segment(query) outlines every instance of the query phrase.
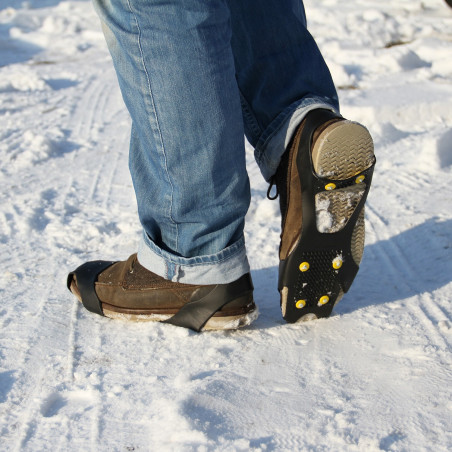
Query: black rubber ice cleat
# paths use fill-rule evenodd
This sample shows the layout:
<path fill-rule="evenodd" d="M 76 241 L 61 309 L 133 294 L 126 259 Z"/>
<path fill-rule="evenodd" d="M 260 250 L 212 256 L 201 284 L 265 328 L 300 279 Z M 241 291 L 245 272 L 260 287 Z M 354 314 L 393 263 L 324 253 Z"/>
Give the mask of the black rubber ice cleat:
<path fill-rule="evenodd" d="M 290 249 L 280 261 L 278 288 L 281 296 L 281 308 L 284 319 L 290 323 L 329 316 L 334 306 L 349 289 L 358 271 L 364 245 L 364 207 L 371 183 L 375 162 L 372 140 L 367 130 L 359 124 L 346 120 L 326 110 L 316 110 L 308 114 L 301 131 L 295 138 L 290 149 L 289 166 L 293 157 L 298 175 L 296 183 L 288 176 L 285 180 L 301 191 L 300 203 L 290 202 L 295 196 L 289 192 L 295 188 L 287 185 L 285 218 L 289 209 L 301 209 L 295 217 L 293 211 L 289 218 L 296 218 L 301 224 L 296 225 L 300 232 Z M 284 239 L 284 229 L 281 245 Z"/>

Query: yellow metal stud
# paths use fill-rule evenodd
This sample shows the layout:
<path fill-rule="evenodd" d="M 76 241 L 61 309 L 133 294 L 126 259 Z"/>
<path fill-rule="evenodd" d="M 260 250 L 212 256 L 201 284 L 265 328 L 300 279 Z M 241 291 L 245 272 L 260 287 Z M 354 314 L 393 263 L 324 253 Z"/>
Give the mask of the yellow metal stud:
<path fill-rule="evenodd" d="M 335 189 L 336 188 L 336 184 L 332 183 L 330 183 L 325 186 L 325 190 L 330 191 Z"/>
<path fill-rule="evenodd" d="M 365 176 L 363 175 L 358 176 L 355 180 L 355 183 L 358 184 L 362 183 L 365 179 Z"/>
<path fill-rule="evenodd" d="M 303 262 L 299 265 L 299 269 L 301 272 L 305 272 L 309 270 L 310 266 L 311 265 L 307 262 Z"/>
<path fill-rule="evenodd" d="M 318 305 L 321 306 L 327 304 L 329 301 L 329 297 L 326 295 L 322 296 L 319 300 Z"/>
<path fill-rule="evenodd" d="M 295 305 L 297 309 L 301 309 L 305 307 L 306 305 L 306 300 L 301 300 L 303 299 L 299 300 L 298 300 Z"/>
<path fill-rule="evenodd" d="M 343 264 L 343 260 L 341 256 L 337 256 L 334 260 L 333 258 L 332 265 L 335 270 L 336 268 L 336 270 L 341 268 Z"/>

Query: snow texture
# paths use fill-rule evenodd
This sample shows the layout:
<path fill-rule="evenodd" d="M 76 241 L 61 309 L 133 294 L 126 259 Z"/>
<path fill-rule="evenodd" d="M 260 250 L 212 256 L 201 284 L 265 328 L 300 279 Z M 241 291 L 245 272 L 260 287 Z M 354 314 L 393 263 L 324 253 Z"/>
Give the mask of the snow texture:
<path fill-rule="evenodd" d="M 356 281 L 329 319 L 294 325 L 285 324 L 280 315 L 277 281 L 279 230 L 278 203 L 266 200 L 266 188 L 248 146 L 247 159 L 252 186 L 252 203 L 247 218 L 246 239 L 261 317 L 250 327 L 239 331 L 198 333 L 160 323 L 130 323 L 98 317 L 85 311 L 64 286 L 67 272 L 88 259 L 123 259 L 136 250 L 139 234 L 134 195 L 127 165 L 129 122 L 98 21 L 88 0 L 0 0 L 0 295 L 0 451 L 86 450 L 97 451 L 447 451 L 452 449 L 451 307 L 452 277 L 452 68 L 451 47 L 452 11 L 443 0 L 347 1 L 306 1 L 309 26 L 325 56 L 339 89 L 344 117 L 366 124 L 374 137 L 378 162 L 366 212 L 367 237 L 363 262 Z"/>

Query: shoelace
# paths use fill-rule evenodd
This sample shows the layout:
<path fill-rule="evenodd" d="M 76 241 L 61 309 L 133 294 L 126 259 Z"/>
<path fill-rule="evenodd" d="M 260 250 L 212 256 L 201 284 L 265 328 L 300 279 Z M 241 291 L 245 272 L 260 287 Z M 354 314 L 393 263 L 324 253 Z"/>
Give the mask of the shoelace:
<path fill-rule="evenodd" d="M 269 187 L 267 191 L 267 198 L 270 200 L 276 200 L 279 195 L 279 193 L 278 188 L 276 182 L 276 178 L 274 174 L 270 179 L 270 182 Z M 272 187 L 276 187 L 276 191 L 274 196 L 271 195 L 271 190 L 274 188 Z"/>

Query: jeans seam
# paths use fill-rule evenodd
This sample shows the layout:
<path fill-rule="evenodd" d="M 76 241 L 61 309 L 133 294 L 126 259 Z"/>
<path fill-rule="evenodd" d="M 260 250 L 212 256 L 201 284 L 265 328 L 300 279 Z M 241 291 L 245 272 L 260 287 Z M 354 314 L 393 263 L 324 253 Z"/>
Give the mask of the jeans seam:
<path fill-rule="evenodd" d="M 242 111 L 245 121 L 245 129 L 248 124 L 253 134 L 253 141 L 257 141 L 257 140 L 264 130 L 260 127 L 258 122 L 249 105 L 249 103 L 243 94 L 240 88 L 238 88 L 240 96 Z"/>
<path fill-rule="evenodd" d="M 178 250 L 178 238 L 179 236 L 178 225 L 172 216 L 172 210 L 174 194 L 174 187 L 168 170 L 167 159 L 163 138 L 157 113 L 155 107 L 155 103 L 152 91 L 151 83 L 149 73 L 145 61 L 141 43 L 141 29 L 139 25 L 137 16 L 136 15 L 129 0 L 127 0 L 128 7 L 133 16 L 136 26 L 138 30 L 138 37 L 137 42 L 141 58 L 143 69 L 146 76 L 149 94 L 151 100 L 154 117 L 155 119 L 162 151 L 164 159 L 164 165 L 165 171 L 167 175 L 168 181 L 171 187 L 171 194 L 169 208 L 169 217 L 171 221 L 175 227 L 176 234 L 176 238 L 175 249 Z"/>

